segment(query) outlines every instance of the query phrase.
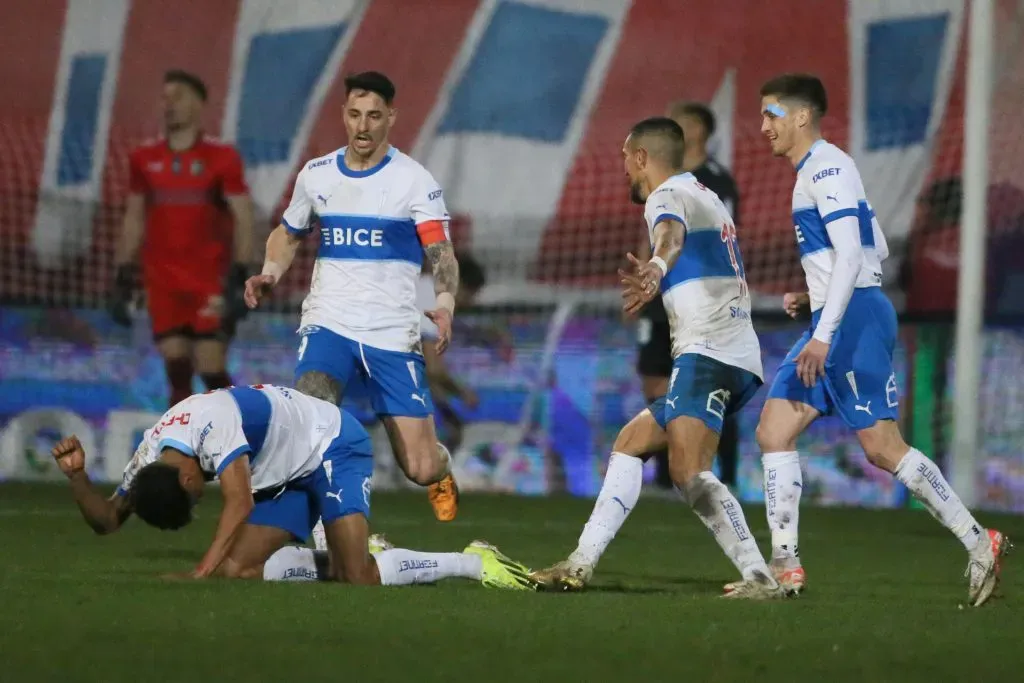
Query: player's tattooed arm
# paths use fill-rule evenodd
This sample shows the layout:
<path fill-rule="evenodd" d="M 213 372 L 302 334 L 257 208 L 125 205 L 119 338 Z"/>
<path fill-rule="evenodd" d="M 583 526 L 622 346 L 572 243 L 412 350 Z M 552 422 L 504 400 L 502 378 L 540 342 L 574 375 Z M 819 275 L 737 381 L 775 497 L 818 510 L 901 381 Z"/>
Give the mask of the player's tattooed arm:
<path fill-rule="evenodd" d="M 447 293 L 454 298 L 457 293 L 459 284 L 459 267 L 454 253 L 453 244 L 449 241 L 445 240 L 425 246 L 425 251 L 431 263 L 436 294 L 440 300 L 440 294 Z"/>
<path fill-rule="evenodd" d="M 438 354 L 443 353 L 450 342 L 455 305 L 455 299 L 459 285 L 459 267 L 452 244 L 448 239 L 427 245 L 424 249 L 431 263 L 437 301 L 435 310 L 425 312 L 426 316 L 437 325 L 438 331 L 435 347 Z"/>
<path fill-rule="evenodd" d="M 653 257 L 661 258 L 669 269 L 673 267 L 682 250 L 685 232 L 683 225 L 676 220 L 666 219 L 656 225 L 654 231 L 654 240 Z"/>
<path fill-rule="evenodd" d="M 296 254 L 302 239 L 288 230 L 282 223 L 270 235 L 267 240 L 265 260 L 261 274 L 250 277 L 245 284 L 244 301 L 249 308 L 256 308 L 260 302 L 276 285 L 288 270 Z"/>

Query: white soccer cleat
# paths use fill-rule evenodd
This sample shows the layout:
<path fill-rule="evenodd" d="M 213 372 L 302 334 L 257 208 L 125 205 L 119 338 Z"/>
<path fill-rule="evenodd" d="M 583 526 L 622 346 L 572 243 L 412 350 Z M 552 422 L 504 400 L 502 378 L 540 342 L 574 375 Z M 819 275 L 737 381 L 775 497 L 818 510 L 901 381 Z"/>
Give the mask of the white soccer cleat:
<path fill-rule="evenodd" d="M 969 580 L 969 602 L 971 606 L 977 607 L 982 605 L 990 598 L 999 582 L 1001 567 L 1001 557 L 1006 555 L 1012 547 L 1009 538 L 997 530 L 987 530 L 988 543 L 981 542 L 971 555 L 965 575 Z"/>
<path fill-rule="evenodd" d="M 568 560 L 564 560 L 550 567 L 532 572 L 530 576 L 538 585 L 545 589 L 557 589 L 568 592 L 574 592 L 583 590 L 592 578 L 594 570 L 593 566 L 574 563 Z"/>
<path fill-rule="evenodd" d="M 771 567 L 774 577 L 778 581 L 786 595 L 794 597 L 798 596 L 804 591 L 806 583 L 806 575 L 804 569 L 800 566 L 793 568 L 786 568 L 773 563 Z"/>
<path fill-rule="evenodd" d="M 804 591 L 806 583 L 806 576 L 805 571 L 801 566 L 791 567 L 786 567 L 785 564 L 773 561 L 769 566 L 775 579 L 781 586 L 786 597 L 797 597 Z M 724 593 L 731 593 L 740 582 L 733 582 L 724 585 Z"/>
<path fill-rule="evenodd" d="M 771 576 L 756 571 L 751 579 L 746 579 L 728 584 L 725 591 L 721 597 L 731 599 L 766 600 L 785 598 L 786 594 L 781 584 Z"/>

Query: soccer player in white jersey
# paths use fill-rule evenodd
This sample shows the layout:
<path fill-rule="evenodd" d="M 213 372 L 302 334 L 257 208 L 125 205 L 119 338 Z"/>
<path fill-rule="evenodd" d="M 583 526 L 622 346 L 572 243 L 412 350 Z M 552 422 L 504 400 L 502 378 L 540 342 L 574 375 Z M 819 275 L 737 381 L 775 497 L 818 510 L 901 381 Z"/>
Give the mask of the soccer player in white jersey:
<path fill-rule="evenodd" d="M 760 346 L 750 320 L 750 300 L 732 218 L 719 197 L 682 170 L 684 142 L 682 127 L 670 118 L 651 118 L 634 125 L 622 149 L 633 202 L 642 204 L 654 255 L 644 264 L 630 254 L 636 272 L 622 272 L 626 313 L 633 315 L 660 293 L 671 325 L 673 366 L 666 395 L 638 414 L 619 432 L 593 513 L 568 559 L 532 575 L 540 584 L 578 591 L 590 580 L 599 559 L 636 504 L 642 487 L 642 458 L 668 445 L 670 474 L 678 491 L 711 533 L 742 576 L 725 597 L 761 599 L 783 596 L 758 548 L 737 500 L 711 471 L 724 418 L 739 409 L 754 395 L 763 382 Z"/>
<path fill-rule="evenodd" d="M 301 573 L 306 567 L 302 553 L 285 545 L 308 538 L 317 519 L 324 521 L 333 579 L 349 583 L 395 585 L 432 582 L 449 576 L 476 579 L 488 586 L 524 590 L 534 588 L 526 569 L 484 542 L 474 542 L 462 553 L 424 553 L 394 548 L 378 540 L 371 555 L 368 525 L 373 460 L 369 435 L 354 417 L 332 404 L 283 387 L 261 385 L 218 390 L 189 397 L 175 405 L 147 430 L 114 495 L 106 499 L 91 484 L 85 472 L 85 454 L 77 437 L 63 439 L 52 453 L 71 483 L 73 495 L 87 523 L 99 534 L 117 531 L 132 513 L 159 529 L 179 529 L 191 521 L 193 505 L 201 498 L 206 480 L 219 479 L 224 504 L 212 543 L 190 577 L 283 578 Z M 274 562 L 268 560 L 281 549 Z"/>
<path fill-rule="evenodd" d="M 308 394 L 339 404 L 347 386 L 354 381 L 363 384 L 388 433 L 398 463 L 411 481 L 429 487 L 430 500 L 438 520 L 451 521 L 457 514 L 458 494 L 447 449 L 436 441 L 431 395 L 424 371 L 416 296 L 416 284 L 425 251 L 431 264 L 435 288 L 435 307 L 427 313 L 439 329 L 434 348 L 442 354 L 449 343 L 459 281 L 458 266 L 448 234 L 448 216 L 439 186 L 426 169 L 388 143 L 388 133 L 395 120 L 394 86 L 385 75 L 369 71 L 345 79 L 347 98 L 344 118 L 349 145 L 306 163 L 298 175 L 290 203 L 280 224 L 268 238 L 263 273 L 248 280 L 246 298 L 252 308 L 286 273 L 302 239 L 315 230 L 312 215 L 318 216 L 320 240 L 310 291 L 302 306 L 296 388 Z"/>
<path fill-rule="evenodd" d="M 836 415 L 855 432 L 870 462 L 896 476 L 936 519 L 956 535 L 968 551 L 969 600 L 978 607 L 989 598 L 998 580 L 1001 556 L 1009 547 L 1009 540 L 998 531 L 983 528 L 972 516 L 931 459 L 905 442 L 898 427 L 898 389 L 892 361 L 898 324 L 893 306 L 881 289 L 881 263 L 888 254 L 887 245 L 853 160 L 839 148 L 821 138 L 819 124 L 828 107 L 825 89 L 817 76 L 789 73 L 766 82 L 761 90 L 762 131 L 769 140 L 773 155 L 788 158 L 797 172 L 792 203 L 794 230 L 809 291 L 786 294 L 784 305 L 792 317 L 811 311 L 811 325 L 789 352 L 773 382 L 757 428 L 757 439 L 762 450 L 767 513 L 772 535 L 772 569 L 788 592 L 800 592 L 806 580 L 798 549 L 798 506 L 803 483 L 795 439 L 820 415 Z"/>

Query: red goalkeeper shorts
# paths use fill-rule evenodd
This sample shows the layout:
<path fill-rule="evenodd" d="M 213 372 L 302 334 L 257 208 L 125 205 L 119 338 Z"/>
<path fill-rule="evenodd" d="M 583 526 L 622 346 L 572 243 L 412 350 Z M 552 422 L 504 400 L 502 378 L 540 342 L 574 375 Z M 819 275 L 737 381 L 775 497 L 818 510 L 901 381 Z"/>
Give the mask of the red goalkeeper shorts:
<path fill-rule="evenodd" d="M 225 316 L 225 305 L 223 293 L 220 289 L 210 292 L 201 292 L 149 287 L 147 291 L 147 303 L 152 325 L 154 338 L 158 339 L 170 336 L 179 335 L 194 337 L 230 337 L 231 331 Z"/>

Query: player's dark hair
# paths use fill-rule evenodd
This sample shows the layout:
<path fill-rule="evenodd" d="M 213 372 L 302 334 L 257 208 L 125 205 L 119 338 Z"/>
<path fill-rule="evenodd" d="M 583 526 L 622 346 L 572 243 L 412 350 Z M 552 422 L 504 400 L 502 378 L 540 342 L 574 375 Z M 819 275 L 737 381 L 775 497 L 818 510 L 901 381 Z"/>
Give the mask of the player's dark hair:
<path fill-rule="evenodd" d="M 396 94 L 396 89 L 392 81 L 384 74 L 374 71 L 367 71 L 347 76 L 344 81 L 346 96 L 354 90 L 361 90 L 378 94 L 390 107 Z"/>
<path fill-rule="evenodd" d="M 820 79 L 816 76 L 810 74 L 796 73 L 787 73 L 768 80 L 761 88 L 760 97 L 774 96 L 782 100 L 796 100 L 810 107 L 814 113 L 816 120 L 827 113 L 828 104 L 826 90 Z"/>
<path fill-rule="evenodd" d="M 646 146 L 649 154 L 659 158 L 673 170 L 681 169 L 683 165 L 684 147 L 684 134 L 680 125 L 672 119 L 667 117 L 652 117 L 643 120 L 633 126 L 630 132 L 631 139 L 635 142 L 643 140 L 656 140 L 659 144 Z"/>
<path fill-rule="evenodd" d="M 481 264 L 472 256 L 467 252 L 460 252 L 455 255 L 459 266 L 459 280 L 460 286 L 476 292 L 483 288 L 486 283 L 486 276 L 485 271 Z"/>
<path fill-rule="evenodd" d="M 163 79 L 165 84 L 176 83 L 184 85 L 191 89 L 204 103 L 207 99 L 207 89 L 205 84 L 199 77 L 192 73 L 178 69 L 166 71 Z"/>
<path fill-rule="evenodd" d="M 673 119 L 683 116 L 691 116 L 697 118 L 706 132 L 707 137 L 710 138 L 715 132 L 717 123 L 715 115 L 709 107 L 703 103 L 691 101 L 682 101 L 672 105 L 670 109 L 670 114 Z"/>
<path fill-rule="evenodd" d="M 132 510 L 147 524 L 163 530 L 176 530 L 188 524 L 191 520 L 192 503 L 189 494 L 179 483 L 179 469 L 162 462 L 154 462 L 140 469 L 135 478 L 130 491 Z"/>

